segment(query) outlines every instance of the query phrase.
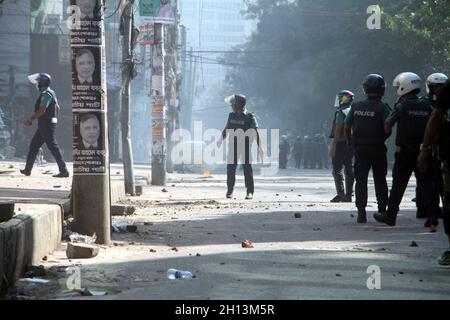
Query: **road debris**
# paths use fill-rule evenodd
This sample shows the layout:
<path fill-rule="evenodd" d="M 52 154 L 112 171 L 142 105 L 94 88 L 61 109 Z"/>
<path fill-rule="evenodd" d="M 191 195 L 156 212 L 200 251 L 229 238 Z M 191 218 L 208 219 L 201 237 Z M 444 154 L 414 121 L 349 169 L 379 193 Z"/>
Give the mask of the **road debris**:
<path fill-rule="evenodd" d="M 96 242 L 97 238 L 95 232 L 93 236 L 81 235 L 77 233 L 71 233 L 69 236 L 70 242 L 75 243 L 89 244 L 93 244 Z"/>
<path fill-rule="evenodd" d="M 99 252 L 99 247 L 94 245 L 78 243 L 68 243 L 67 249 L 66 250 L 66 254 L 67 258 L 72 259 L 88 259 L 93 258 L 97 256 Z"/>
<path fill-rule="evenodd" d="M 244 240 L 241 244 L 242 248 L 254 248 L 252 241 L 248 240 Z"/>

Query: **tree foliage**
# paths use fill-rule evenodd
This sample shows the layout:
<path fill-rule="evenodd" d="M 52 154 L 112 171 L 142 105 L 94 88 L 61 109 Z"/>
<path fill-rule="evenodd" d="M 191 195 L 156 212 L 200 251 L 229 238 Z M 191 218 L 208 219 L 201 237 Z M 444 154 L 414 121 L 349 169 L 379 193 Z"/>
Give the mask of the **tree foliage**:
<path fill-rule="evenodd" d="M 391 1 L 387 0 L 379 1 L 382 11 L 382 27 L 378 30 L 368 30 L 366 22 L 370 15 L 366 10 L 373 1 L 357 0 L 247 0 L 248 16 L 258 20 L 257 29 L 246 44 L 238 48 L 239 53 L 230 53 L 225 58 L 226 62 L 236 64 L 228 73 L 228 81 L 235 91 L 244 92 L 250 99 L 250 108 L 259 114 L 266 126 L 279 128 L 296 134 L 301 133 L 309 134 L 320 131 L 325 123 L 329 123 L 333 113 L 334 97 L 339 90 L 347 89 L 356 93 L 358 100 L 363 98 L 361 83 L 367 74 L 375 72 L 383 74 L 390 86 L 396 74 L 405 71 L 413 71 L 424 77 L 433 72 L 449 72 L 450 54 L 449 50 L 450 36 L 449 20 L 450 2 L 443 0 L 425 1 L 411 0 Z M 386 100 L 392 104 L 395 98 L 393 89 L 388 87 Z"/>

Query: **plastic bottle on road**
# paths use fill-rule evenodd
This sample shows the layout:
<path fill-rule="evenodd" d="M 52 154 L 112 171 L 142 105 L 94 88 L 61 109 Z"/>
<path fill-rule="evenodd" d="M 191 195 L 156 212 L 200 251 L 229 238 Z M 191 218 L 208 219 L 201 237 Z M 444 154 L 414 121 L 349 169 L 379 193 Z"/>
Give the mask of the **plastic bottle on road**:
<path fill-rule="evenodd" d="M 175 269 L 170 269 L 167 271 L 167 275 L 168 279 L 172 280 L 179 279 L 191 279 L 196 278 L 196 275 L 188 271 L 179 270 Z"/>

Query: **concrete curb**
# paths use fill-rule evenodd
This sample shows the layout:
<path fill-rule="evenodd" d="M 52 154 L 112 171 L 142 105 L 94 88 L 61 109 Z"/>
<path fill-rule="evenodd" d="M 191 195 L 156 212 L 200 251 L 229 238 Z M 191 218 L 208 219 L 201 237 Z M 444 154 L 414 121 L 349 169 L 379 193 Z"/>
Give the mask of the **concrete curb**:
<path fill-rule="evenodd" d="M 56 205 L 22 205 L 18 204 L 17 206 L 23 212 L 7 222 L 0 223 L 0 292 L 5 291 L 7 287 L 15 283 L 23 274 L 29 265 L 38 264 L 42 258 L 57 249 L 61 241 L 62 233 L 62 225 L 63 213 L 60 206 Z"/>
<path fill-rule="evenodd" d="M 30 203 L 34 200 L 16 203 L 16 213 L 21 212 L 10 220 L 0 224 L 0 293 L 3 293 L 8 287 L 13 285 L 24 273 L 28 265 L 37 265 L 41 261 L 43 257 L 53 252 L 59 247 L 62 237 L 62 224 L 64 217 L 64 212 L 68 212 L 70 208 L 70 199 L 45 200 L 50 203 Z M 111 183 L 111 203 L 116 203 L 126 198 L 124 183 L 121 181 L 115 181 Z"/>
<path fill-rule="evenodd" d="M 111 204 L 114 204 L 120 201 L 125 199 L 126 197 L 124 182 L 122 181 L 112 181 L 111 184 L 110 193 L 111 191 Z"/>

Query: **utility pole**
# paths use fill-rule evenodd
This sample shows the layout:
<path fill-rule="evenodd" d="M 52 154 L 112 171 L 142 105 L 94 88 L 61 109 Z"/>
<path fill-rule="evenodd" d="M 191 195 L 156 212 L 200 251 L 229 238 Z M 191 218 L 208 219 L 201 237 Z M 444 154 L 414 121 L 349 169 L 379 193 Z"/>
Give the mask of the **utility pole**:
<path fill-rule="evenodd" d="M 181 48 L 181 77 L 180 98 L 181 114 L 183 115 L 181 125 L 185 130 L 187 128 L 186 123 L 186 115 L 184 115 L 185 109 L 187 105 L 186 101 L 187 101 L 186 97 L 187 93 L 187 84 L 189 80 L 186 73 L 187 69 L 186 34 L 186 27 L 182 25 L 180 26 Z"/>
<path fill-rule="evenodd" d="M 188 116 L 189 121 L 188 123 L 190 132 L 192 128 L 192 115 L 194 102 L 196 87 L 196 75 L 197 63 L 196 58 L 193 62 L 193 68 L 191 81 L 190 88 L 189 107 Z M 194 59 L 193 58 L 193 52 L 191 47 L 191 59 Z M 192 60 L 191 61 L 191 67 L 192 65 Z"/>
<path fill-rule="evenodd" d="M 185 101 L 186 105 L 185 117 L 186 125 L 186 129 L 191 132 L 191 122 L 192 110 L 191 93 L 193 90 L 193 85 L 192 87 L 193 79 L 193 49 L 191 46 L 190 50 L 189 59 L 189 77 L 187 78 L 186 85 Z"/>
<path fill-rule="evenodd" d="M 15 76 L 15 67 L 10 65 L 9 70 L 9 92 L 8 103 L 7 103 L 9 111 L 9 129 L 11 133 L 11 143 L 9 143 L 13 146 L 17 146 L 17 140 L 18 140 L 16 128 L 20 128 L 21 126 L 17 123 L 16 125 L 16 119 L 15 115 L 16 109 L 14 104 L 15 104 L 16 89 Z"/>
<path fill-rule="evenodd" d="M 71 6 L 72 13 L 67 22 L 71 35 L 71 46 L 73 63 L 76 67 L 72 74 L 73 147 L 73 179 L 71 199 L 71 205 L 74 218 L 72 231 L 85 235 L 96 235 L 98 244 L 109 244 L 111 236 L 109 150 L 107 123 L 107 105 L 105 43 L 104 34 L 104 22 L 103 15 L 105 0 L 99 0 L 95 2 L 101 6 L 95 9 L 91 19 L 82 21 L 81 10 L 76 6 Z M 77 67 L 81 58 L 93 60 L 94 69 L 91 78 L 83 81 L 82 74 L 78 74 Z M 93 141 L 89 148 L 85 145 L 86 139 Z M 86 134 L 89 129 L 92 133 Z"/>
<path fill-rule="evenodd" d="M 131 81 L 133 77 L 134 69 L 133 52 L 132 43 L 133 39 L 132 35 L 133 25 L 133 10 L 134 0 L 127 0 L 127 4 L 122 13 L 121 26 L 123 44 L 122 45 L 122 76 L 121 109 L 122 156 L 124 170 L 125 186 L 126 194 L 135 195 L 135 181 L 133 163 L 130 121 L 130 103 Z"/>
<path fill-rule="evenodd" d="M 155 23 L 154 27 L 155 31 L 153 48 L 152 67 L 151 93 L 152 99 L 152 180 L 151 185 L 164 186 L 166 185 L 166 140 L 165 123 L 166 119 L 165 110 L 165 56 L 164 48 L 165 30 L 165 26 L 160 23 Z"/>
<path fill-rule="evenodd" d="M 166 43 L 167 47 L 166 63 L 167 62 L 166 92 L 168 96 L 168 105 L 169 107 L 167 129 L 167 151 L 168 155 L 167 160 L 167 173 L 173 173 L 174 167 L 171 156 L 173 147 L 171 139 L 173 132 L 177 129 L 178 117 L 177 81 L 178 77 L 178 20 L 177 18 L 175 25 L 168 27 L 167 39 Z"/>

